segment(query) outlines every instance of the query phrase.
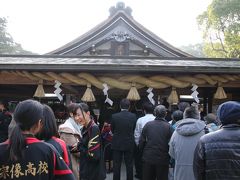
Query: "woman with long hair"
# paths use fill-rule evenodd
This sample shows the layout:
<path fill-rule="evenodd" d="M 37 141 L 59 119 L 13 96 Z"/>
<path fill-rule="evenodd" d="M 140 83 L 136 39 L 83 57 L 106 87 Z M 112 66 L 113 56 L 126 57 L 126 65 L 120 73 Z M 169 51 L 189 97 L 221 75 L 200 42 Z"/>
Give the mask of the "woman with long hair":
<path fill-rule="evenodd" d="M 19 103 L 16 108 L 14 112 L 14 117 L 16 124 L 10 136 L 9 140 L 4 143 L 0 144 L 0 179 L 4 179 L 8 180 L 13 179 L 29 180 L 33 179 L 44 180 L 52 180 L 57 179 L 70 180 L 74 180 L 74 177 L 71 171 L 57 152 L 54 147 L 35 138 L 35 135 L 40 131 L 42 127 L 43 111 L 43 105 L 36 101 L 32 100 L 26 100 Z"/>
<path fill-rule="evenodd" d="M 67 165 L 71 168 L 71 161 L 69 151 L 67 147 L 65 142 L 59 138 L 58 138 L 59 136 L 55 116 L 51 108 L 47 105 L 43 105 L 43 113 L 42 128 L 40 132 L 37 136 L 39 139 L 43 140 L 48 143 L 53 145 L 59 153 L 64 160 Z"/>

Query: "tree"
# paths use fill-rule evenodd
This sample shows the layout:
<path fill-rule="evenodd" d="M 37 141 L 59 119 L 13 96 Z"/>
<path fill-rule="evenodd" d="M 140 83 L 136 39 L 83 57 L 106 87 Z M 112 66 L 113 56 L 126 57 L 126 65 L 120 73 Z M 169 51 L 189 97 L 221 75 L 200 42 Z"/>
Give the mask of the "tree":
<path fill-rule="evenodd" d="M 199 24 L 203 31 L 203 37 L 205 41 L 204 44 L 204 53 L 209 57 L 223 57 L 236 58 L 240 58 L 240 0 L 213 0 L 211 4 L 208 7 L 206 11 L 199 15 L 197 19 Z"/>
<path fill-rule="evenodd" d="M 196 57 L 205 57 L 204 53 L 203 52 L 203 44 L 193 44 L 195 45 L 189 44 L 191 45 L 183 46 L 179 47 L 180 50 L 181 48 L 181 50 L 190 54 Z"/>
<path fill-rule="evenodd" d="M 1 18 L 0 16 L 0 54 L 32 54 L 34 53 L 24 50 L 21 46 L 21 45 L 15 42 L 14 41 L 11 35 L 7 32 L 6 27 L 7 29 L 7 19 L 3 17 Z"/>

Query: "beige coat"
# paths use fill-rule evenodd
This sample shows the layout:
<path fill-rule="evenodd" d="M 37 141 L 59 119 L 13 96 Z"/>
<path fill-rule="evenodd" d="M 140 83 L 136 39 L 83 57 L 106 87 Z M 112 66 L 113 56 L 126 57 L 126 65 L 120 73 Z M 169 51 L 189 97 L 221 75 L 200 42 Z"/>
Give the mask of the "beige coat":
<path fill-rule="evenodd" d="M 75 129 L 67 119 L 65 122 L 65 123 L 59 126 L 59 130 L 60 138 L 68 145 L 66 146 L 71 146 L 78 142 L 79 142 L 81 135 Z M 79 169 L 80 161 L 79 163 L 80 157 L 80 153 L 72 153 L 70 154 L 72 165 L 73 173 L 77 180 L 81 179 L 80 178 L 80 173 Z"/>

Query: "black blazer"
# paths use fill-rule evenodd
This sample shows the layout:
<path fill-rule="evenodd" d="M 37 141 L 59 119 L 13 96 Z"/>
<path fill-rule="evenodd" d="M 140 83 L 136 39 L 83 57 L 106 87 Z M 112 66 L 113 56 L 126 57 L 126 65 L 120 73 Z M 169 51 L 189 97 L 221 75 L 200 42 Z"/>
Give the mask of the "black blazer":
<path fill-rule="evenodd" d="M 124 151 L 133 150 L 134 146 L 134 131 L 137 119 L 135 114 L 132 113 L 125 110 L 121 111 L 121 112 L 113 114 L 111 120 L 111 127 L 113 135 L 112 144 L 112 149 L 115 150 L 122 150 Z"/>
<path fill-rule="evenodd" d="M 143 152 L 142 156 L 142 160 L 145 162 L 152 164 L 156 164 L 167 165 L 169 164 L 170 157 L 168 153 L 169 149 L 169 145 L 168 144 L 171 138 L 173 131 L 174 131 L 171 125 L 164 119 L 155 118 L 155 120 L 153 121 L 148 122 L 143 128 L 139 143 L 139 148 L 141 152 Z"/>

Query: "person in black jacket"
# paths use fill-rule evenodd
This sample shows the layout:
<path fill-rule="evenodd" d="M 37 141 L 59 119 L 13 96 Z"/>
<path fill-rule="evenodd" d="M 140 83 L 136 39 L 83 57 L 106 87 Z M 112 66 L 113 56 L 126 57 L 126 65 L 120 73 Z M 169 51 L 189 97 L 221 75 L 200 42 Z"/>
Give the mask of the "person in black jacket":
<path fill-rule="evenodd" d="M 75 145 L 73 146 L 72 151 L 80 151 L 80 180 L 104 180 L 106 177 L 106 173 L 103 154 L 102 149 L 102 145 L 100 135 L 100 131 L 98 127 L 95 123 L 94 120 L 91 119 L 88 105 L 84 103 L 79 103 L 81 104 L 78 104 L 80 108 L 80 114 L 76 114 L 79 118 L 79 122 L 83 127 L 81 131 L 82 137 L 80 141 Z"/>
<path fill-rule="evenodd" d="M 14 117 L 16 124 L 8 140 L 0 144 L 0 179 L 11 180 L 9 179 L 30 180 L 52 180 L 56 179 L 61 180 L 73 180 L 75 179 L 71 171 L 65 163 L 62 157 L 60 157 L 56 149 L 51 145 L 41 141 L 34 136 L 40 131 L 42 126 L 43 112 L 43 106 L 39 102 L 32 100 L 26 100 L 19 103 L 16 108 L 14 112 Z"/>
<path fill-rule="evenodd" d="M 235 180 L 240 179 L 240 102 L 229 101 L 220 105 L 217 111 L 217 116 L 222 123 L 222 128 L 216 131 L 205 135 L 201 137 L 195 150 L 193 166 L 194 171 L 194 175 L 197 180 Z"/>
<path fill-rule="evenodd" d="M 170 157 L 168 153 L 169 147 L 168 143 L 169 143 L 171 137 L 174 130 L 173 129 L 171 125 L 165 119 L 165 117 L 167 113 L 167 109 L 162 105 L 158 105 L 154 110 L 154 114 L 156 117 L 154 121 L 151 121 L 146 124 L 143 129 L 140 139 L 139 145 L 139 149 L 143 151 L 142 157 L 143 163 L 143 165 L 142 180 L 151 180 L 155 179 L 160 180 L 168 180 L 168 174 Z"/>
<path fill-rule="evenodd" d="M 128 111 L 130 107 L 130 101 L 126 99 L 122 99 L 120 103 L 121 112 L 113 114 L 111 120 L 111 127 L 113 135 L 112 143 L 113 155 L 113 180 L 120 180 L 120 174 L 121 170 L 122 158 L 124 157 L 126 167 L 127 175 L 127 180 L 133 180 L 133 152 L 135 143 L 134 140 L 134 131 L 136 123 L 137 117 L 136 119 L 136 115 Z"/>
<path fill-rule="evenodd" d="M 43 127 L 42 127 L 40 132 L 37 134 L 37 138 L 46 142 L 54 146 L 67 165 L 71 168 L 72 168 L 72 166 L 70 157 L 69 150 L 65 142 L 59 138 L 58 130 L 57 129 L 57 125 L 54 113 L 50 107 L 48 105 L 44 104 L 43 107 L 43 116 L 42 123 Z"/>

